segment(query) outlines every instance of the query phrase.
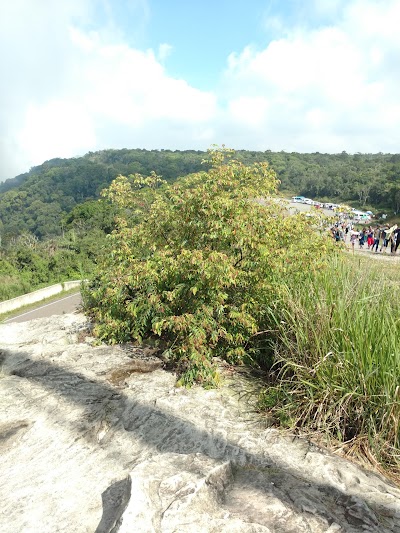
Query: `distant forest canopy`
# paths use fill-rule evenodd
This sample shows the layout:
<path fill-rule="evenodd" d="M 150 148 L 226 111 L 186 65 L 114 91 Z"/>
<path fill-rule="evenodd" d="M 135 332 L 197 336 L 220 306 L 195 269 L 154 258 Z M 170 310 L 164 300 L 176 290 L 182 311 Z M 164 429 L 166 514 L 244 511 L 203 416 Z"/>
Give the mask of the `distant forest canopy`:
<path fill-rule="evenodd" d="M 0 235 L 4 244 L 21 234 L 30 233 L 39 238 L 53 237 L 63 233 L 64 225 L 79 220 L 89 224 L 92 217 L 105 229 L 109 222 L 109 213 L 92 201 L 98 199 L 101 190 L 109 185 L 116 176 L 138 173 L 147 175 L 153 170 L 168 181 L 205 169 L 201 163 L 207 152 L 191 150 L 182 151 L 131 149 L 109 150 L 90 152 L 82 157 L 63 159 L 53 159 L 33 168 L 28 172 L 0 184 Z M 256 161 L 267 161 L 276 172 L 281 183 L 280 190 L 284 193 L 307 196 L 316 199 L 346 202 L 359 207 L 369 206 L 376 210 L 400 211 L 400 154 L 330 154 L 313 153 L 309 154 L 238 150 L 235 157 L 247 164 Z"/>

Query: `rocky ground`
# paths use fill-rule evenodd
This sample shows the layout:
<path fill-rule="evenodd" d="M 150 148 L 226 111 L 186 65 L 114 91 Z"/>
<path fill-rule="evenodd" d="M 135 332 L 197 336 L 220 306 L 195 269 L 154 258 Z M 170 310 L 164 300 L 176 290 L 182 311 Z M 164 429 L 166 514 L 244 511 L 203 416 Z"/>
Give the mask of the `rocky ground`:
<path fill-rule="evenodd" d="M 161 361 L 148 352 L 130 347 L 93 347 L 85 336 L 87 324 L 84 315 L 73 314 L 22 323 L 0 325 L 0 455 L 0 528 L 3 533 L 107 532 L 274 532 L 278 533 L 327 532 L 400 532 L 400 490 L 378 475 L 368 472 L 301 439 L 285 436 L 275 429 L 267 428 L 259 415 L 250 412 L 243 394 L 250 386 L 245 378 L 225 372 L 225 384 L 218 390 L 176 388 L 174 374 L 161 369 Z"/>

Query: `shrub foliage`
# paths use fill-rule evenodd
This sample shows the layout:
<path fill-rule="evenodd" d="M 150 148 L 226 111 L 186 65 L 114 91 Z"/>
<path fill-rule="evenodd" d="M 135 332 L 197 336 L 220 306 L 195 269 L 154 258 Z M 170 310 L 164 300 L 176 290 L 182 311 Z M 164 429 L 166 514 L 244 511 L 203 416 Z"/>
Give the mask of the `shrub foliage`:
<path fill-rule="evenodd" d="M 108 248 L 85 294 L 85 306 L 95 319 L 97 336 L 110 343 L 158 339 L 165 349 L 164 355 L 177 364 L 183 385 L 198 381 L 206 385 L 215 385 L 219 378 L 212 360 L 215 355 L 235 364 L 250 359 L 261 361 L 268 357 L 268 337 L 271 324 L 271 304 L 278 301 L 283 280 L 290 278 L 300 283 L 306 274 L 320 268 L 324 261 L 329 243 L 316 231 L 310 230 L 311 220 L 301 215 L 289 217 L 274 196 L 278 183 L 275 172 L 265 163 L 254 163 L 247 166 L 234 159 L 232 151 L 223 147 L 209 150 L 208 170 L 187 176 L 171 185 L 165 183 L 154 173 L 147 177 L 137 174 L 127 177 L 119 176 L 103 194 L 117 209 L 116 229 L 108 237 Z"/>

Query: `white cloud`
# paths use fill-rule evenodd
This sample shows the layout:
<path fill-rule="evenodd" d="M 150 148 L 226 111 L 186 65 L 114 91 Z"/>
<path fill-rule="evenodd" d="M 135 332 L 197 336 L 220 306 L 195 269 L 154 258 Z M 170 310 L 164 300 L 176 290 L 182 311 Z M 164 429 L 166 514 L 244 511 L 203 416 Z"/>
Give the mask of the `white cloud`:
<path fill-rule="evenodd" d="M 399 99 L 400 70 L 397 66 L 400 49 L 400 34 L 397 26 L 400 19 L 400 0 L 328 0 L 324 2 L 308 0 L 307 4 L 312 10 L 309 24 L 304 24 L 304 2 L 292 3 L 303 8 L 297 25 L 294 14 L 286 25 L 282 13 L 269 11 L 269 29 L 276 37 L 262 49 L 250 45 L 229 56 L 220 84 L 205 91 L 192 86 L 183 79 L 175 79 L 168 74 L 166 57 L 180 52 L 163 41 L 153 49 L 141 50 L 126 42 L 112 16 L 114 5 L 110 0 L 71 0 L 64 2 L 20 0 L 2 2 L 0 17 L 0 48 L 8 53 L 0 54 L 0 70 L 3 82 L 0 86 L 0 181 L 52 157 L 67 157 L 106 147 L 185 148 L 206 148 L 212 143 L 225 144 L 236 148 L 340 152 L 399 151 L 400 106 Z M 138 22 L 138 32 L 142 31 L 151 10 L 145 0 L 127 2 L 135 12 L 135 20 L 143 13 L 143 20 Z M 94 13 L 101 4 L 107 17 L 102 28 L 95 24 Z M 323 22 L 311 29 L 311 22 L 320 16 Z"/>
<path fill-rule="evenodd" d="M 52 157 L 68 157 L 104 147 L 161 147 L 191 148 L 191 139 L 208 138 L 210 121 L 216 112 L 216 98 L 212 93 L 198 90 L 185 81 L 168 76 L 161 62 L 172 51 L 169 45 L 161 43 L 156 56 L 153 50 L 138 50 L 121 41 L 119 33 L 112 34 L 110 24 L 104 32 L 78 29 L 76 20 L 85 21 L 89 26 L 91 1 L 71 1 L 70 10 L 65 10 L 65 4 L 42 0 L 41 9 L 33 14 L 33 30 L 29 25 L 29 16 L 24 24 L 19 21 L 22 13 L 33 13 L 28 0 L 16 0 L 14 7 L 6 10 L 10 23 L 15 20 L 19 25 L 16 32 L 0 38 L 0 45 L 11 48 L 14 56 L 0 62 L 1 71 L 8 70 L 8 85 L 0 90 L 7 105 L 3 107 L 4 127 L 0 129 L 1 168 L 0 181 Z M 6 69 L 8 62 L 14 69 Z M 3 20 L 0 30 L 6 25 Z"/>
<path fill-rule="evenodd" d="M 30 146 L 35 142 L 35 137 L 22 144 L 21 137 L 27 137 L 22 133 L 29 121 L 29 110 L 43 106 L 50 100 L 55 99 L 60 91 L 67 91 L 69 86 L 69 72 L 74 63 L 74 58 L 70 53 L 68 41 L 68 24 L 88 18 L 90 10 L 89 0 L 72 0 L 67 3 L 50 0 L 39 0 L 33 4 L 28 0 L 1 1 L 0 12 L 0 72 L 2 82 L 0 86 L 0 180 L 11 177 L 26 170 L 34 163 L 41 162 L 36 158 L 32 159 Z"/>
<path fill-rule="evenodd" d="M 156 58 L 152 50 L 143 51 L 132 49 L 128 45 L 103 43 L 99 34 L 93 34 L 89 37 L 76 30 L 72 30 L 72 41 L 80 50 L 80 78 L 79 98 L 84 101 L 95 123 L 97 116 L 103 116 L 117 124 L 130 124 L 134 127 L 139 127 L 149 120 L 168 120 L 181 121 L 182 125 L 207 121 L 214 115 L 216 107 L 215 97 L 210 93 L 200 91 L 190 86 L 183 80 L 174 79 L 168 76 L 163 67 Z"/>
<path fill-rule="evenodd" d="M 252 98 L 250 97 L 241 96 L 233 99 L 229 102 L 228 114 L 235 120 L 248 126 L 255 127 L 262 125 L 265 120 L 266 120 L 268 111 L 270 106 L 267 100 L 261 96 Z"/>
<path fill-rule="evenodd" d="M 313 0 L 312 5 L 312 9 L 320 16 L 324 17 L 329 16 L 331 17 L 336 15 L 343 7 L 347 0 Z"/>
<path fill-rule="evenodd" d="M 257 50 L 247 47 L 239 54 L 230 54 L 223 87 L 228 108 L 234 111 L 233 118 L 247 126 L 251 121 L 248 116 L 249 103 L 244 95 L 251 95 L 252 102 L 262 101 L 258 108 L 254 106 L 254 122 L 258 125 L 254 131 L 246 130 L 245 147 L 257 145 L 267 148 L 306 151 L 398 151 L 397 140 L 400 134 L 398 118 L 398 97 L 400 74 L 397 64 L 400 50 L 400 35 L 397 22 L 400 18 L 400 2 L 396 0 L 381 2 L 377 0 L 359 0 L 339 6 L 340 2 L 331 2 L 330 9 L 334 11 L 342 7 L 341 16 L 335 26 L 321 27 L 311 31 L 293 27 L 284 38 L 274 40 L 263 50 Z M 260 128 L 263 134 L 263 140 L 260 144 Z"/>
<path fill-rule="evenodd" d="M 158 54 L 158 58 L 160 62 L 162 62 L 171 54 L 173 47 L 167 43 L 163 43 L 159 45 Z"/>
<path fill-rule="evenodd" d="M 261 90 L 265 89 L 276 98 L 295 98 L 302 93 L 304 99 L 310 97 L 315 99 L 315 91 L 331 100 L 343 102 L 355 102 L 362 82 L 359 70 L 360 62 L 360 53 L 345 33 L 336 28 L 326 28 L 306 34 L 295 34 L 289 38 L 274 41 L 263 51 L 251 54 L 247 48 L 240 56 L 230 58 L 231 69 L 228 75 L 234 78 L 250 80 Z"/>
<path fill-rule="evenodd" d="M 95 145 L 95 133 L 91 119 L 84 106 L 78 103 L 53 100 L 42 106 L 30 106 L 27 111 L 23 128 L 17 137 L 18 144 L 23 147 L 27 158 L 31 161 L 37 161 L 42 162 L 49 158 L 49 154 L 69 156 L 74 156 L 83 150 L 88 150 Z"/>

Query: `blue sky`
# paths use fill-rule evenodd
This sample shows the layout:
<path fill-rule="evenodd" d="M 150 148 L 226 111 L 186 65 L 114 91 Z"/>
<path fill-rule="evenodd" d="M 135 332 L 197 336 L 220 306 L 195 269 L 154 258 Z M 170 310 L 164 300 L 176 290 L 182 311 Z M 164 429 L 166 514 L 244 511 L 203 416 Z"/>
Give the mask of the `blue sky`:
<path fill-rule="evenodd" d="M 400 31 L 400 0 L 250 0 L 244 1 L 132 0 L 2 0 L 0 8 L 0 66 L 3 81 L 0 87 L 0 181 L 14 176 L 52 157 L 69 157 L 104 148 L 206 149 L 215 143 L 239 149 L 314 152 L 399 152 L 400 124 Z"/>
<path fill-rule="evenodd" d="M 104 3 L 99 4 L 92 27 L 105 26 L 111 23 L 123 33 L 123 39 L 133 47 L 157 49 L 162 42 L 171 45 L 171 52 L 164 64 L 171 76 L 182 78 L 199 88 L 205 90 L 213 89 L 217 83 L 226 64 L 227 57 L 233 52 L 239 53 L 248 45 L 260 50 L 290 27 L 298 25 L 310 28 L 328 24 L 340 11 L 341 3 L 334 1 L 325 2 L 326 9 L 313 8 L 313 3 L 302 0 L 250 0 L 246 1 L 218 0 L 191 1 L 185 0 L 156 0 L 149 2 L 141 1 L 116 0 Z"/>
<path fill-rule="evenodd" d="M 157 49 L 160 42 L 170 44 L 172 48 L 170 54 L 165 61 L 165 65 L 171 75 L 175 77 L 182 78 L 197 87 L 204 90 L 212 90 L 217 83 L 226 64 L 226 59 L 232 51 L 239 52 L 250 43 L 261 43 L 266 41 L 266 33 L 263 29 L 263 20 L 266 10 L 264 1 L 245 2 L 219 1 L 190 2 L 186 1 L 164 2 L 160 0 L 152 3 L 147 17 L 146 30 L 144 34 L 142 46 Z"/>

